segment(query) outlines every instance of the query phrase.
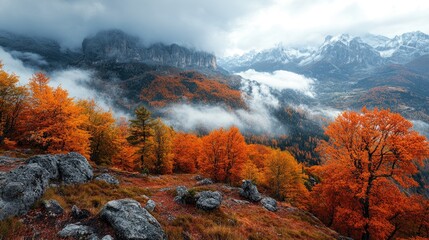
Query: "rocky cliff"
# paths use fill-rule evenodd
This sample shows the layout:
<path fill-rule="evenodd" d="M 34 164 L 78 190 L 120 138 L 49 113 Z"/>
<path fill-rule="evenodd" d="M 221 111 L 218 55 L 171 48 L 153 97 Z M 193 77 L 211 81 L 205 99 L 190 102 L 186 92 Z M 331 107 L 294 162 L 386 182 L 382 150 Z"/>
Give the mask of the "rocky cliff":
<path fill-rule="evenodd" d="M 200 68 L 217 69 L 216 58 L 213 54 L 200 51 L 191 50 L 176 44 L 168 45 L 159 43 L 148 46 L 144 46 L 138 38 L 129 35 L 119 30 L 110 30 L 97 33 L 96 35 L 85 39 L 82 44 L 82 48 L 85 60 L 90 62 L 113 61 L 122 63 L 127 62 L 137 62 L 160 65 L 166 65 L 181 68 Z"/>

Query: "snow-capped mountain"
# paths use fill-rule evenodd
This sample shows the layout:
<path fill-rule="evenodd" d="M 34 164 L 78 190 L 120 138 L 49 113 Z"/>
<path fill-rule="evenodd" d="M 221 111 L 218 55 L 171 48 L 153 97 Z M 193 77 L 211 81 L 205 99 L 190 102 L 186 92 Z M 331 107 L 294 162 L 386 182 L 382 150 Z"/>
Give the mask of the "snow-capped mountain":
<path fill-rule="evenodd" d="M 303 66 L 316 64 L 323 61 L 324 62 L 332 65 L 336 68 L 346 67 L 361 68 L 366 68 L 379 65 L 383 62 L 383 60 L 377 51 L 369 45 L 365 43 L 358 37 L 352 37 L 347 34 L 336 36 L 327 36 L 324 43 L 320 46 L 316 52 L 301 61 L 299 65 Z"/>
<path fill-rule="evenodd" d="M 421 32 L 410 32 L 395 37 L 391 39 L 383 36 L 367 34 L 360 37 L 352 36 L 345 34 L 334 36 L 327 36 L 322 44 L 318 47 L 298 48 L 292 48 L 286 47 L 280 44 L 278 46 L 258 52 L 254 51 L 238 56 L 231 57 L 219 60 L 219 65 L 228 70 L 234 72 L 246 70 L 251 68 L 261 71 L 292 70 L 302 72 L 309 69 L 311 72 L 324 71 L 330 72 L 335 71 L 343 72 L 352 69 L 368 69 L 389 63 L 402 64 L 409 62 L 418 57 L 429 54 L 429 36 Z"/>
<path fill-rule="evenodd" d="M 382 57 L 388 58 L 391 62 L 404 64 L 416 58 L 424 55 L 429 54 L 429 35 L 426 34 L 419 31 L 417 31 L 401 34 L 403 35 L 396 36 L 392 39 L 388 41 L 383 45 L 379 46 L 376 48 L 380 53 Z"/>
<path fill-rule="evenodd" d="M 313 54 L 315 50 L 314 48 L 302 48 L 300 49 L 296 48 L 286 47 L 280 44 L 272 48 L 264 50 L 260 52 L 254 51 L 254 50 L 244 54 L 225 58 L 218 59 L 218 64 L 222 66 L 227 66 L 227 70 L 238 71 L 250 69 L 265 69 L 276 70 L 279 68 L 292 69 L 296 68 L 296 65 Z"/>
<path fill-rule="evenodd" d="M 370 33 L 360 36 L 360 37 L 362 41 L 374 48 L 381 47 L 379 46 L 384 46 L 387 42 L 391 40 L 391 39 L 385 36 L 380 35 L 368 34 Z"/>

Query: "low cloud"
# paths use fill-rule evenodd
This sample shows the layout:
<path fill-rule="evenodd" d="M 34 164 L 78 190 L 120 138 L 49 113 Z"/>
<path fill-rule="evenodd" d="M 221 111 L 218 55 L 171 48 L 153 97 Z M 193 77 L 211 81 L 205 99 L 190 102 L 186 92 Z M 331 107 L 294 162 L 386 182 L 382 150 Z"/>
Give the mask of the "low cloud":
<path fill-rule="evenodd" d="M 4 70 L 9 73 L 12 73 L 18 76 L 20 80 L 20 84 L 24 85 L 28 83 L 28 81 L 36 71 L 36 70 L 25 66 L 22 61 L 18 59 L 13 57 L 10 53 L 6 52 L 3 48 L 0 47 L 0 60 L 3 65 L 3 70 Z"/>
<path fill-rule="evenodd" d="M 48 65 L 47 61 L 41 56 L 38 54 L 29 52 L 11 51 L 10 53 L 13 57 L 21 60 L 25 62 L 27 62 L 31 65 L 40 66 L 44 66 Z"/>
<path fill-rule="evenodd" d="M 270 92 L 268 87 L 248 80 L 243 80 L 242 85 L 243 97 L 248 107 L 247 109 L 232 109 L 221 106 L 194 104 L 174 104 L 167 107 L 163 110 L 165 116 L 164 119 L 167 123 L 180 130 L 187 131 L 200 130 L 200 129 L 208 131 L 222 127 L 227 128 L 231 126 L 237 126 L 242 132 L 250 132 L 258 134 L 263 134 L 278 135 L 285 134 L 287 131 L 271 113 L 271 109 L 279 108 L 279 102 Z"/>
<path fill-rule="evenodd" d="M 253 80 L 266 85 L 280 91 L 287 89 L 291 89 L 302 93 L 310 97 L 314 98 L 315 94 L 312 90 L 312 86 L 315 82 L 315 80 L 292 72 L 282 70 L 274 71 L 273 73 L 265 72 L 258 72 L 253 69 L 248 70 L 243 72 L 236 73 L 246 79 Z"/>
<path fill-rule="evenodd" d="M 98 105 L 107 111 L 111 109 L 116 117 L 124 116 L 128 116 L 128 114 L 122 111 L 120 111 L 114 108 L 112 103 L 102 94 L 92 89 L 88 85 L 95 74 L 91 71 L 73 68 L 69 69 L 57 70 L 49 73 L 50 81 L 49 85 L 53 87 L 61 87 L 67 90 L 70 96 L 76 99 L 95 99 Z M 19 77 L 19 84 L 24 85 L 28 84 L 29 80 L 33 75 L 33 74 L 41 70 L 27 66 L 19 58 L 23 57 L 43 64 L 44 60 L 41 56 L 32 53 L 12 52 L 10 53 L 5 51 L 0 46 L 0 60 L 4 66 L 3 67 L 4 70 L 9 73 L 13 73 Z"/>

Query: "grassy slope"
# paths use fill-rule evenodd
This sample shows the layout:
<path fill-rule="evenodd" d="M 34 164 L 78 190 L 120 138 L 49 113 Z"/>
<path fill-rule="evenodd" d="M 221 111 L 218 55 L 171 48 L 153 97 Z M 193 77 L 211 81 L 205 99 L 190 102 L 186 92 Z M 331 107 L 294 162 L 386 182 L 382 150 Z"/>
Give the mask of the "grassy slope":
<path fill-rule="evenodd" d="M 65 208 L 65 214 L 59 217 L 48 216 L 42 209 L 40 202 L 25 216 L 0 222 L 0 235 L 5 239 L 22 239 L 26 237 L 39 237 L 39 239 L 56 239 L 56 234 L 65 224 L 77 222 L 70 217 L 71 208 L 74 204 L 81 208 L 88 209 L 93 215 L 89 218 L 81 221 L 81 223 L 94 227 L 100 236 L 114 233 L 108 224 L 99 220 L 97 214 L 104 204 L 112 199 L 131 198 L 136 199 L 144 206 L 149 197 L 156 202 L 157 206 L 153 214 L 165 229 L 169 239 L 332 239 L 337 236 L 335 232 L 326 227 L 318 220 L 307 213 L 291 206 L 287 203 L 280 203 L 280 210 L 274 213 L 266 210 L 258 203 L 237 203 L 232 199 L 238 199 L 242 200 L 238 194 L 238 188 L 227 186 L 223 184 L 217 184 L 201 187 L 195 187 L 194 175 L 187 174 L 175 175 L 151 176 L 147 177 L 136 174 L 108 170 L 121 181 L 119 187 L 96 181 L 80 185 L 51 187 L 46 192 L 43 199 L 56 199 Z M 174 202 L 175 186 L 183 185 L 198 190 L 217 190 L 223 192 L 223 201 L 220 210 L 207 213 L 190 205 L 181 205 Z"/>

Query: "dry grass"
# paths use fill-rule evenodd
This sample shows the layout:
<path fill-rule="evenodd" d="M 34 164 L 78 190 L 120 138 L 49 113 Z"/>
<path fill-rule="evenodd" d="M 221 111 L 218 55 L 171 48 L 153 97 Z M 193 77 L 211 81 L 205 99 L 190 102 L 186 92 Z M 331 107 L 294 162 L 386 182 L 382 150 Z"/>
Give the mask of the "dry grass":
<path fill-rule="evenodd" d="M 46 191 L 41 200 L 56 199 L 64 209 L 71 209 L 72 205 L 76 205 L 80 208 L 89 210 L 90 212 L 94 214 L 98 213 L 102 206 L 106 203 L 111 200 L 126 198 L 132 198 L 142 203 L 147 201 L 142 195 L 150 196 L 150 191 L 134 186 L 120 186 L 112 185 L 102 181 L 92 181 L 88 183 L 77 185 L 62 185 L 58 187 L 50 188 Z"/>
<path fill-rule="evenodd" d="M 138 174 L 121 173 L 114 171 L 114 175 L 118 176 L 121 182 L 119 186 L 111 185 L 101 181 L 92 181 L 88 183 L 77 185 L 66 185 L 50 188 L 45 192 L 42 200 L 55 199 L 65 208 L 66 214 L 58 218 L 45 218 L 39 221 L 37 216 L 42 212 L 39 202 L 30 213 L 21 218 L 25 221 L 14 219 L 0 222 L 0 233 L 5 237 L 0 237 L 0 240 L 9 239 L 22 239 L 33 236 L 35 232 L 41 232 L 41 239 L 56 239 L 48 236 L 54 236 L 66 223 L 70 222 L 69 213 L 72 205 L 76 205 L 80 208 L 89 210 L 93 215 L 83 223 L 99 229 L 101 233 L 109 232 L 113 234 L 112 229 L 102 221 L 98 220 L 97 214 L 105 203 L 111 200 L 125 198 L 132 198 L 143 204 L 148 200 L 143 195 L 149 196 L 157 203 L 153 216 L 159 221 L 170 240 L 180 239 L 235 240 L 248 239 L 252 240 L 285 239 L 334 239 L 336 233 L 326 227 L 310 215 L 298 209 L 292 207 L 287 203 L 279 203 L 280 210 L 274 213 L 266 210 L 258 203 L 240 204 L 232 199 L 241 199 L 238 193 L 238 189 L 229 187 L 222 184 L 215 184 L 204 186 L 196 186 L 195 175 L 171 175 L 142 177 Z M 175 188 L 184 184 L 192 193 L 206 190 L 219 191 L 223 193 L 223 201 L 220 209 L 210 212 L 197 209 L 195 205 L 189 204 L 182 205 L 173 201 L 175 194 Z"/>
<path fill-rule="evenodd" d="M 16 218 L 9 218 L 0 222 L 0 240 L 4 240 L 11 239 L 21 231 L 24 227 L 23 223 L 18 220 L 20 219 Z"/>

